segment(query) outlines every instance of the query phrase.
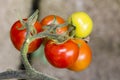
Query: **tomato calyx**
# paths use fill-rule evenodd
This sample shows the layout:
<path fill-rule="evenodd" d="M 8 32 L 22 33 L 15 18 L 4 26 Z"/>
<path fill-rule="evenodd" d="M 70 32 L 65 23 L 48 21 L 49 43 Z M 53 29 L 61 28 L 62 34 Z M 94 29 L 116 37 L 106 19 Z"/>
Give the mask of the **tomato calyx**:
<path fill-rule="evenodd" d="M 90 40 L 90 36 L 88 36 L 84 38 L 78 38 L 75 36 L 76 32 L 75 34 L 76 30 L 76 27 L 74 25 L 70 24 L 68 24 L 69 28 L 68 27 L 69 37 L 72 38 L 82 39 L 87 43 L 89 43 Z M 72 21 L 70 22 L 72 23 Z"/>
<path fill-rule="evenodd" d="M 31 37 L 31 41 L 32 40 L 40 38 L 45 38 L 46 36 L 46 38 L 54 41 L 59 44 L 62 43 L 66 42 L 69 38 L 69 34 L 68 33 L 70 32 L 67 31 L 61 34 L 57 34 L 56 31 L 57 29 L 62 27 L 63 26 L 68 24 L 66 23 L 58 25 L 53 24 L 45 26 L 44 27 L 45 30 L 42 32 L 35 35 Z M 51 26 L 53 27 L 50 27 Z"/>
<path fill-rule="evenodd" d="M 32 36 L 38 33 L 37 32 L 37 31 L 34 26 L 35 22 L 37 21 L 38 15 L 37 15 L 39 11 L 37 10 L 33 13 L 32 17 L 31 15 L 28 19 L 20 19 L 20 24 L 21 22 L 22 27 L 18 28 L 20 27 L 17 27 L 18 30 L 22 30 L 29 29 L 29 32 L 31 35 Z M 28 29 L 28 27 L 29 27 L 29 28 Z"/>
<path fill-rule="evenodd" d="M 71 24 L 69 24 L 69 36 L 71 37 L 75 37 L 75 26 Z"/>

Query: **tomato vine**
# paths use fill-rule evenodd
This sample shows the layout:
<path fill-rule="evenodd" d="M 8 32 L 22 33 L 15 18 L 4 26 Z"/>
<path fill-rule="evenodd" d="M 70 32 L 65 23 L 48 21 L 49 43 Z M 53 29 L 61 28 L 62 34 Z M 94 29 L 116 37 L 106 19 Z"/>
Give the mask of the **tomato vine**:
<path fill-rule="evenodd" d="M 39 32 L 38 30 L 39 29 L 34 26 L 36 26 L 35 23 L 39 21 L 37 21 L 38 15 L 39 10 L 36 10 L 33 15 L 26 19 L 20 19 L 19 22 L 16 22 L 20 25 L 19 26 L 15 24 L 14 23 L 13 28 L 15 25 L 15 29 L 11 28 L 11 32 L 10 30 L 11 35 L 10 36 L 13 43 L 16 48 L 20 51 L 23 63 L 25 67 L 25 75 L 26 75 L 25 79 L 34 80 L 40 80 L 41 77 L 41 80 L 59 80 L 51 76 L 47 75 L 35 70 L 30 64 L 27 58 L 27 53 L 31 53 L 35 51 L 41 44 L 42 42 L 42 40 L 46 40 L 45 47 L 45 54 L 48 61 L 54 66 L 58 68 L 65 68 L 69 70 L 76 71 L 82 71 L 82 70 L 87 68 L 89 65 L 91 61 L 91 50 L 87 43 L 85 42 L 89 42 L 89 36 L 92 30 L 92 21 L 90 17 L 85 13 L 75 13 L 71 15 L 69 19 L 65 22 L 61 17 L 54 15 L 50 15 L 44 18 L 43 19 L 39 25 L 40 28 L 42 23 L 42 30 L 41 28 Z M 23 33 L 22 31 L 24 31 L 24 33 L 20 38 L 19 37 L 20 33 Z M 36 42 L 33 45 L 32 43 L 37 40 L 39 40 L 40 39 L 41 41 Z M 11 72 L 17 73 L 19 72 L 17 72 L 11 71 L 7 73 L 13 73 Z M 84 59 L 82 58 L 81 60 L 81 55 L 84 55 Z M 18 37 L 20 40 L 18 40 L 22 42 L 17 42 L 18 38 L 17 40 Z M 31 46 L 34 49 L 30 51 Z M 17 45 L 18 43 L 20 43 L 18 48 Z M 35 44 L 39 44 L 38 46 L 34 45 Z M 23 36 L 24 34 L 26 36 Z M 4 79 L 3 77 L 2 79 Z M 18 34 L 15 34 L 16 33 Z"/>

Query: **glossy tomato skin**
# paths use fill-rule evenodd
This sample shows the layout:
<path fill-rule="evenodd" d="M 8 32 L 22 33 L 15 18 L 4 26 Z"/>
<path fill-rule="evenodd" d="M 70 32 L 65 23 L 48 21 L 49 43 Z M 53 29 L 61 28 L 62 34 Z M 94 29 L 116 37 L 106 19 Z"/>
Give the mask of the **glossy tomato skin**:
<path fill-rule="evenodd" d="M 17 21 L 13 24 L 11 29 L 10 30 L 10 37 L 12 42 L 16 49 L 20 51 L 21 48 L 25 40 L 26 34 L 26 32 L 27 34 L 26 29 L 20 30 L 18 29 L 22 27 L 22 25 L 20 21 L 19 20 Z M 36 39 L 35 41 L 31 42 L 29 46 L 28 53 L 31 53 L 38 49 L 42 42 L 42 39 Z M 36 21 L 34 25 L 34 26 L 37 31 L 37 33 L 41 32 L 42 30 L 41 24 L 37 21 Z M 26 20 L 25 18 L 24 20 Z"/>
<path fill-rule="evenodd" d="M 68 68 L 69 69 L 73 71 L 81 71 L 86 69 L 90 64 L 92 60 L 92 52 L 89 46 L 84 40 L 80 39 L 75 39 L 75 42 L 80 45 L 79 49 L 79 53 L 78 57 L 76 61 L 73 65 Z"/>
<path fill-rule="evenodd" d="M 66 68 L 72 65 L 76 60 L 78 56 L 79 49 L 78 45 L 71 40 L 68 40 L 67 42 L 60 44 L 56 44 L 56 43 L 52 41 L 48 41 L 46 45 L 45 46 L 45 50 L 44 48 L 45 52 L 45 55 L 49 63 L 55 67 L 60 68 Z"/>
<path fill-rule="evenodd" d="M 57 25 L 65 23 L 64 19 L 62 17 L 55 15 L 49 15 L 45 17 L 41 20 L 42 27 L 43 26 L 54 24 Z M 67 31 L 68 29 L 68 27 L 67 26 L 63 26 L 62 28 L 57 29 L 57 34 L 61 34 Z"/>

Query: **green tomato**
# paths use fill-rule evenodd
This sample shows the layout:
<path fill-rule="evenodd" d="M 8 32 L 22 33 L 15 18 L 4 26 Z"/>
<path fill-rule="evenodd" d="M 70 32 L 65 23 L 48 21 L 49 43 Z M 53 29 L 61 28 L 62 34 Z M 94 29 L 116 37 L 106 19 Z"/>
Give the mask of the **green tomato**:
<path fill-rule="evenodd" d="M 83 12 L 76 12 L 72 14 L 68 19 L 69 24 L 73 25 L 74 27 L 75 25 L 75 36 L 79 38 L 84 38 L 90 35 L 91 31 L 92 33 L 93 24 L 92 20 L 87 13 Z"/>

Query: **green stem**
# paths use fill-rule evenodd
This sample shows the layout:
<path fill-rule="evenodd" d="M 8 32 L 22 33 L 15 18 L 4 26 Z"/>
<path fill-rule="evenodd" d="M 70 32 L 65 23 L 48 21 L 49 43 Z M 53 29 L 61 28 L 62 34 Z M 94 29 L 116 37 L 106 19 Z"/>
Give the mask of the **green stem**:
<path fill-rule="evenodd" d="M 27 54 L 30 42 L 31 42 L 30 39 L 30 35 L 29 28 L 27 28 L 28 31 L 27 32 L 26 39 L 21 50 L 21 53 L 24 66 L 25 66 L 26 72 L 28 75 L 29 76 L 32 78 L 29 80 L 58 80 L 48 75 L 41 73 L 37 71 L 33 68 L 32 67 L 29 62 L 27 58 Z"/>
<path fill-rule="evenodd" d="M 28 74 L 30 71 L 34 71 L 34 67 L 33 69 L 29 62 L 27 56 L 28 51 L 30 42 L 29 39 L 31 35 L 30 34 L 30 29 L 31 28 L 27 27 L 27 32 L 25 41 L 21 49 L 21 52 L 22 60 L 26 70 L 27 70 Z M 26 26 L 28 26 L 27 23 Z"/>
<path fill-rule="evenodd" d="M 30 64 L 27 58 L 27 55 L 29 43 L 27 43 L 27 39 L 24 43 L 24 44 L 21 50 L 21 54 L 23 62 L 24 65 L 26 70 L 33 70 L 33 69 Z"/>

